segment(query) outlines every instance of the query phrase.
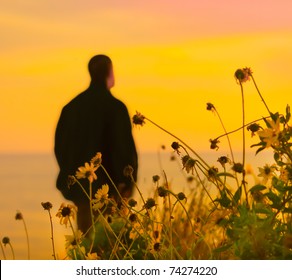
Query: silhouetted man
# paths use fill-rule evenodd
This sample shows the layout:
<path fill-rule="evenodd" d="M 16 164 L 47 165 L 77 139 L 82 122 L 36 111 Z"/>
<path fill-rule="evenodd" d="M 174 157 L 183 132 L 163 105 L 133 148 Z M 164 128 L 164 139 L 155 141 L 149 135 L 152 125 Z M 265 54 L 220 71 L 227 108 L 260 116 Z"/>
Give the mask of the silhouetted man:
<path fill-rule="evenodd" d="M 101 152 L 102 156 L 102 163 L 119 189 L 120 192 L 123 197 L 128 197 L 132 194 L 133 186 L 130 178 L 124 176 L 123 171 L 127 165 L 131 165 L 134 170 L 133 176 L 136 181 L 137 177 L 137 154 L 131 131 L 132 127 L 128 112 L 126 106 L 120 101 L 111 95 L 110 89 L 115 85 L 114 76 L 112 63 L 109 57 L 102 55 L 96 55 L 90 61 L 88 66 L 91 79 L 90 87 L 77 96 L 62 109 L 61 115 L 57 125 L 55 137 L 55 153 L 60 169 L 57 181 L 57 187 L 66 199 L 73 201 L 78 208 L 77 217 L 77 223 L 80 230 L 85 233 L 91 225 L 90 214 L 89 201 L 79 186 L 75 184 L 69 188 L 68 185 L 68 175 L 75 175 L 78 168 L 88 162 L 95 156 L 97 152 Z M 96 171 L 98 179 L 93 182 L 93 193 L 104 184 L 107 183 L 110 187 L 109 194 L 117 200 L 118 196 L 112 184 L 101 168 Z M 82 179 L 81 181 L 87 192 L 89 183 L 88 180 Z"/>

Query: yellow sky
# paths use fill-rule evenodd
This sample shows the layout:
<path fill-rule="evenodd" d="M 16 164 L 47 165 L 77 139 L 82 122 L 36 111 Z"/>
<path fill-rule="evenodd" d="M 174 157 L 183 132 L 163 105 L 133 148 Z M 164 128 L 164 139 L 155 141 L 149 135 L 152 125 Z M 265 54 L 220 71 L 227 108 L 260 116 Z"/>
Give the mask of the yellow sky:
<path fill-rule="evenodd" d="M 0 16 L 0 33 L 1 37 L 0 56 L 0 82 L 1 98 L 0 123 L 1 139 L 0 152 L 52 152 L 55 126 L 62 106 L 77 94 L 86 88 L 89 82 L 87 63 L 91 56 L 97 53 L 106 53 L 113 59 L 116 75 L 116 85 L 112 93 L 127 104 L 131 116 L 138 110 L 187 141 L 197 150 L 208 149 L 209 145 L 208 140 L 215 137 L 222 132 L 219 122 L 212 113 L 205 111 L 206 102 L 214 103 L 229 130 L 241 126 L 241 104 L 240 89 L 232 76 L 237 68 L 248 66 L 252 68 L 259 87 L 272 111 L 284 111 L 286 104 L 290 103 L 292 86 L 289 75 L 292 62 L 292 19 L 287 15 L 292 6 L 289 1 L 280 1 L 282 5 L 275 6 L 268 1 L 252 1 L 248 8 L 241 3 L 239 8 L 234 2 L 226 0 L 226 5 L 218 6 L 215 0 L 212 6 L 196 1 L 186 1 L 184 6 L 175 1 L 149 1 L 148 4 L 131 5 L 132 1 L 108 1 L 107 5 L 99 1 L 73 1 L 74 5 L 68 6 L 69 2 L 43 1 L 43 6 L 37 1 L 29 0 L 25 6 L 18 1 L 14 8 L 9 1 L 3 1 Z M 134 134 L 139 150 L 156 150 L 159 145 L 164 144 L 168 145 L 173 141 L 148 123 L 142 129 L 134 129 Z M 244 85 L 246 92 L 246 116 L 247 122 L 267 114 L 253 86 L 249 83 Z M 232 137 L 236 148 L 240 147 L 240 134 Z"/>

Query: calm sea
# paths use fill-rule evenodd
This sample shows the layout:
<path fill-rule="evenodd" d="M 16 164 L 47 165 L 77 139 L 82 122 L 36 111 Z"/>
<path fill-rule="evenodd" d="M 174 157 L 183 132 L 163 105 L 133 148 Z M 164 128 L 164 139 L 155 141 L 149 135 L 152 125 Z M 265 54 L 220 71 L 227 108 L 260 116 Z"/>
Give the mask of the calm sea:
<path fill-rule="evenodd" d="M 9 237 L 15 252 L 16 259 L 27 259 L 27 246 L 23 223 L 21 220 L 15 220 L 16 210 L 22 213 L 26 223 L 29 235 L 31 259 L 52 259 L 49 217 L 47 211 L 43 210 L 41 202 L 50 201 L 53 205 L 52 211 L 57 255 L 61 258 L 64 252 L 64 235 L 71 234 L 70 230 L 60 225 L 58 220 L 55 215 L 61 203 L 65 201 L 59 192 L 55 187 L 55 181 L 58 170 L 53 154 L 37 154 L 15 155 L 2 154 L 0 157 L 0 184 L 1 188 L 0 209 L 0 236 L 1 240 L 5 236 Z M 171 153 L 162 150 L 160 153 L 144 153 L 139 155 L 139 180 L 138 184 L 146 198 L 153 193 L 154 187 L 152 180 L 152 175 L 161 175 L 161 170 L 165 170 L 168 180 L 175 191 L 185 190 L 188 186 L 185 179 L 186 174 L 182 173 L 180 162 L 170 160 Z M 247 162 L 254 166 L 261 166 L 272 161 L 271 153 L 263 153 L 256 157 L 251 153 L 247 155 Z M 215 164 L 217 159 L 220 155 L 217 151 L 212 153 L 204 153 L 200 155 L 211 165 Z M 12 258 L 11 252 L 9 246 L 5 250 L 8 259 Z M 256 173 L 258 172 L 257 168 L 254 168 Z M 2 251 L 0 257 L 3 260 Z M 238 162 L 240 158 L 238 154 Z"/>

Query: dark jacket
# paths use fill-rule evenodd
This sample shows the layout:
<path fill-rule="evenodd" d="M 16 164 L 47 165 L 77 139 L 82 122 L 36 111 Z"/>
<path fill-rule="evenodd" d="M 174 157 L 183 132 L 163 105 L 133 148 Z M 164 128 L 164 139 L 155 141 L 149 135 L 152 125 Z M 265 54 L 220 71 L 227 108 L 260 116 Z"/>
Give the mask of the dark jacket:
<path fill-rule="evenodd" d="M 132 126 L 126 106 L 112 95 L 107 89 L 101 88 L 91 84 L 89 88 L 77 96 L 63 108 L 57 125 L 55 137 L 55 154 L 60 168 L 60 172 L 57 179 L 57 187 L 62 193 L 65 198 L 71 200 L 77 204 L 87 200 L 80 187 L 76 184 L 68 188 L 68 175 L 75 175 L 78 167 L 83 166 L 85 162 L 89 162 L 98 152 L 102 152 L 102 163 L 117 186 L 124 185 L 124 189 L 120 191 L 124 195 L 129 196 L 132 192 L 133 185 L 130 179 L 124 176 L 123 171 L 127 165 L 131 165 L 134 170 L 133 176 L 136 181 L 137 177 L 137 170 L 138 166 L 136 149 L 132 135 Z M 94 192 L 104 184 L 108 183 L 110 187 L 110 194 L 116 198 L 116 192 L 110 181 L 101 168 L 96 171 L 98 179 L 93 184 L 93 190 Z M 81 182 L 88 191 L 89 181 L 82 178 Z"/>

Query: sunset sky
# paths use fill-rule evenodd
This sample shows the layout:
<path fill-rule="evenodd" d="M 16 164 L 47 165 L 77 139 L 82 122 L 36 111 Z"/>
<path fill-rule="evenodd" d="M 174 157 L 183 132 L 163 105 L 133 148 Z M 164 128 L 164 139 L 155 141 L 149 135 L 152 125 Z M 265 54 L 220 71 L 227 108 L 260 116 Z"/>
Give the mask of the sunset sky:
<path fill-rule="evenodd" d="M 218 119 L 205 109 L 207 102 L 212 102 L 219 111 L 227 129 L 235 129 L 241 125 L 241 100 L 240 89 L 233 76 L 236 69 L 247 66 L 252 68 L 259 87 L 271 110 L 283 112 L 287 103 L 291 103 L 292 84 L 290 75 L 292 64 L 292 0 L 203 1 L 191 0 L 177 1 L 165 0 L 161 1 L 153 0 L 144 1 L 116 0 L 61 0 L 2 0 L 0 4 L 0 91 L 0 111 L 0 153 L 51 153 L 53 149 L 54 132 L 61 109 L 67 102 L 87 87 L 89 83 L 87 68 L 88 61 L 94 54 L 103 53 L 109 55 L 113 60 L 116 77 L 116 86 L 112 89 L 113 94 L 127 105 L 131 116 L 137 110 L 182 138 L 197 150 L 206 150 L 209 146 L 208 140 L 222 133 Z M 139 152 L 155 150 L 162 144 L 169 145 L 173 140 L 148 123 L 142 128 L 133 130 Z M 251 82 L 245 85 L 246 122 L 268 115 Z M 240 148 L 241 133 L 232 137 L 235 149 Z"/>

